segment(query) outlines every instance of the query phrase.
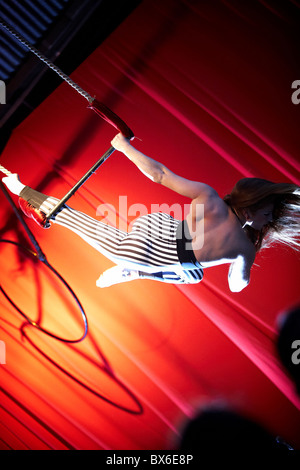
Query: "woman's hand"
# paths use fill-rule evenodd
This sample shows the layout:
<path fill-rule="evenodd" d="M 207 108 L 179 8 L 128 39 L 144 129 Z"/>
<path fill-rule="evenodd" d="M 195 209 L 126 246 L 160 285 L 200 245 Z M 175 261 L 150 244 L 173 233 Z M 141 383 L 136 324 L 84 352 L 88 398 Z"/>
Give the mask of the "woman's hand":
<path fill-rule="evenodd" d="M 116 135 L 111 142 L 111 144 L 115 149 L 124 153 L 131 147 L 130 141 L 126 138 L 124 136 L 122 133 L 120 133 Z"/>

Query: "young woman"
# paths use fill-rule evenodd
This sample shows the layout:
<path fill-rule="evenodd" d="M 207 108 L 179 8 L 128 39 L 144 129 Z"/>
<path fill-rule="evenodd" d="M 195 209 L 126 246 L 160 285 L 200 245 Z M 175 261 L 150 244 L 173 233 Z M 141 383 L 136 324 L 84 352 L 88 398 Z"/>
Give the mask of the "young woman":
<path fill-rule="evenodd" d="M 239 292 L 249 284 L 251 268 L 257 252 L 264 246 L 270 245 L 274 241 L 285 243 L 297 249 L 299 244 L 300 187 L 286 183 L 275 183 L 256 178 L 244 178 L 237 183 L 230 194 L 221 199 L 213 188 L 204 183 L 188 180 L 175 174 L 162 164 L 148 157 L 133 147 L 129 141 L 119 134 L 111 142 L 113 147 L 121 152 L 135 164 L 139 170 L 154 182 L 163 185 L 176 192 L 191 199 L 190 210 L 184 221 L 177 220 L 167 214 L 157 213 L 139 217 L 134 223 L 130 234 L 96 220 L 83 213 L 66 206 L 50 221 L 70 229 L 116 264 L 102 274 L 97 282 L 98 287 L 105 287 L 122 282 L 144 278 L 157 280 L 170 283 L 198 283 L 203 279 L 203 269 L 226 263 L 230 265 L 228 278 L 229 286 L 232 292 Z M 22 184 L 16 174 L 1 179 L 11 192 L 20 196 L 20 205 L 25 214 L 32 217 L 42 225 L 46 215 L 57 204 L 57 199 L 46 196 Z"/>

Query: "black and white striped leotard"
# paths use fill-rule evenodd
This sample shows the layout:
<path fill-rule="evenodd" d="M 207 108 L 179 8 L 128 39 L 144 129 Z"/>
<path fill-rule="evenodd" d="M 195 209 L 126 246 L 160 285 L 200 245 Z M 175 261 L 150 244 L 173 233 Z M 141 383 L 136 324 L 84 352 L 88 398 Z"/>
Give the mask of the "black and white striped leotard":
<path fill-rule="evenodd" d="M 142 216 L 136 219 L 129 233 L 95 219 L 66 205 L 51 221 L 72 231 L 114 263 L 127 269 L 138 270 L 142 278 L 152 279 L 164 282 L 177 284 L 182 283 L 191 284 L 200 282 L 203 277 L 203 270 L 198 262 L 185 264 L 180 261 L 178 254 L 185 251 L 179 248 L 182 244 L 182 240 L 178 244 L 178 230 L 181 225 L 180 221 L 167 214 L 159 212 Z M 47 215 L 59 200 L 45 195 L 26 186 L 21 192 L 20 197 L 24 199 Z M 191 254 L 192 261 L 196 261 L 192 252 Z"/>

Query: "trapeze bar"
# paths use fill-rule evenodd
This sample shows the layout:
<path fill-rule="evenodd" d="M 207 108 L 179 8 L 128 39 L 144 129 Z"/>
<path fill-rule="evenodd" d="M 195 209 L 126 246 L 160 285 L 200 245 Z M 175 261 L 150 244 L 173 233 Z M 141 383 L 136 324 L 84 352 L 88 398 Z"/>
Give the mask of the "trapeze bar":
<path fill-rule="evenodd" d="M 88 171 L 70 190 L 57 204 L 50 212 L 47 216 L 47 220 L 51 220 L 49 219 L 54 218 L 57 213 L 61 210 L 63 206 L 74 194 L 87 180 L 107 159 L 115 150 L 114 146 L 109 148 L 102 156 Z"/>

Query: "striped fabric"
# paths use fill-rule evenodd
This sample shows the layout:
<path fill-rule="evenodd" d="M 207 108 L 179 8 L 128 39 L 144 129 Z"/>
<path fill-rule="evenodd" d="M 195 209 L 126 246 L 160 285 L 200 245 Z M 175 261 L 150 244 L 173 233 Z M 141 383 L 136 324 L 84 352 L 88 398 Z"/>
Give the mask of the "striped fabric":
<path fill-rule="evenodd" d="M 139 217 L 133 224 L 131 232 L 126 232 L 97 220 L 79 211 L 73 209 L 65 205 L 52 222 L 65 227 L 78 235 L 90 245 L 116 264 L 130 270 L 138 270 L 141 278 L 176 284 L 189 283 L 199 283 L 203 278 L 203 269 L 184 270 L 178 260 L 176 241 L 176 230 L 180 221 L 165 213 L 154 213 Z M 20 196 L 24 198 L 29 202 L 46 214 L 57 204 L 58 198 L 48 197 L 26 187 L 26 191 L 22 192 Z"/>

